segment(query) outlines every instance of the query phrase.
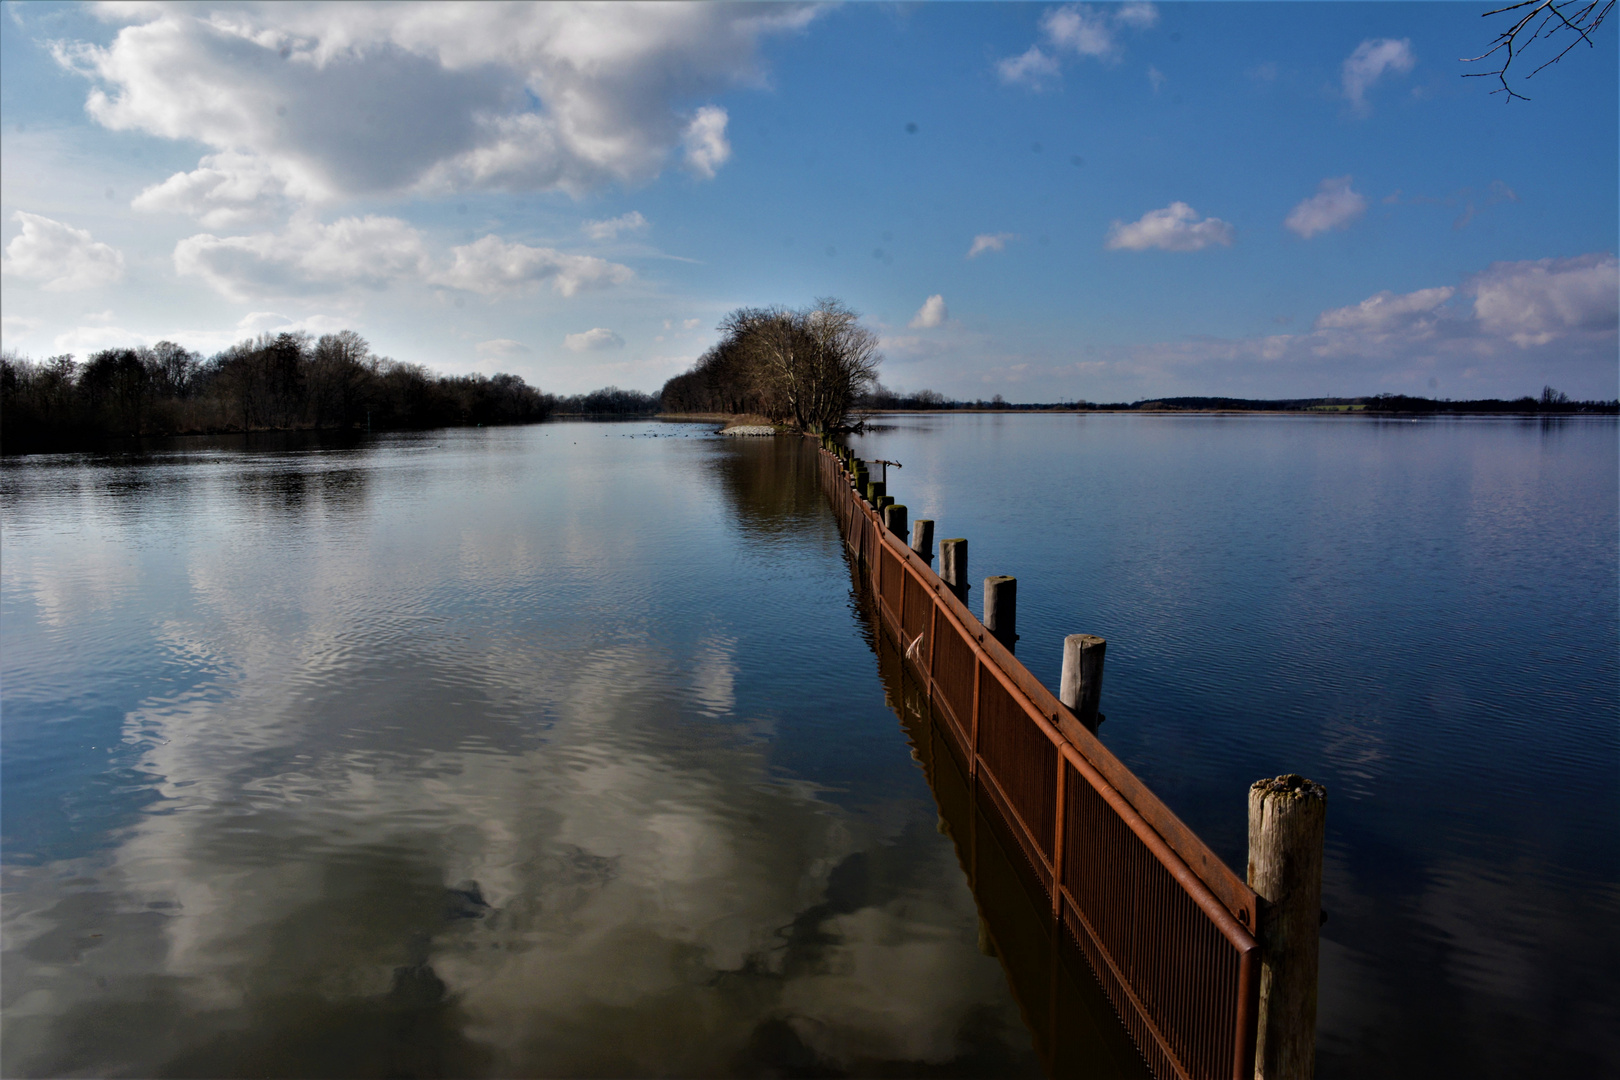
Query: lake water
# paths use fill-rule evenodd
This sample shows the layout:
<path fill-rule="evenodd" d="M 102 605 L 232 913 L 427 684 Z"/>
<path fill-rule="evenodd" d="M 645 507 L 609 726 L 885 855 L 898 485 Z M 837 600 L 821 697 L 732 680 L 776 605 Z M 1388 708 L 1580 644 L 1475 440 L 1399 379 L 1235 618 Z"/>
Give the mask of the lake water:
<path fill-rule="evenodd" d="M 1016 869 L 959 861 L 963 811 L 924 722 L 896 713 L 898 666 L 857 593 L 803 442 L 721 439 L 692 424 L 556 424 L 331 442 L 181 443 L 140 456 L 9 458 L 0 469 L 0 814 L 3 899 L 0 1071 L 7 1075 L 944 1075 L 1133 1074 L 1117 1032 L 1063 952 L 1046 999 L 1030 990 L 1039 921 L 1019 906 Z M 1614 423 L 991 415 L 886 418 L 854 442 L 864 455 L 902 460 L 889 489 L 946 536 L 969 536 L 972 572 L 1020 577 L 1020 657 L 1054 686 L 1064 633 L 1108 637 L 1103 739 L 1232 865 L 1242 866 L 1247 784 L 1262 775 L 1301 771 L 1329 787 L 1319 1076 L 1518 1075 L 1620 1068 L 1613 972 L 1620 967 L 1620 582 L 1620 464 Z"/>

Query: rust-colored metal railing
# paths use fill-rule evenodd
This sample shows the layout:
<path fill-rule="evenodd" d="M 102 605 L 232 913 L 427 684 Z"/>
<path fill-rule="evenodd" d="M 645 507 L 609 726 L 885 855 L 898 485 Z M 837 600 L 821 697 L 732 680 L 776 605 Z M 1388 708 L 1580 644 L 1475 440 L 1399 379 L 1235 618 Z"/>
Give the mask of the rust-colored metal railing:
<path fill-rule="evenodd" d="M 886 528 L 874 508 L 853 488 L 852 477 L 840 458 L 824 449 L 820 454 L 820 476 L 846 542 L 867 573 L 881 621 L 897 639 L 966 764 L 970 781 L 996 806 L 1051 900 L 1053 916 L 1075 939 L 1155 1077 L 1250 1080 L 1253 1070 L 1260 961 L 1253 930 L 1257 923 L 1257 896 L 1104 746 L 981 624 L 920 556 Z"/>

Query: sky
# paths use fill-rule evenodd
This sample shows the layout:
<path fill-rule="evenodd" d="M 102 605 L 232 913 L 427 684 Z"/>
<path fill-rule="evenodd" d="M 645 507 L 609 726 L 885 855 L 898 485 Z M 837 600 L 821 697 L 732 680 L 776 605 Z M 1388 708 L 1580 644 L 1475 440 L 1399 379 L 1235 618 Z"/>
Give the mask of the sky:
<path fill-rule="evenodd" d="M 1509 73 L 1523 100 L 1507 100 L 1493 78 L 1463 78 L 1503 24 L 1476 3 L 633 5 L 10 3 L 0 21 L 0 304 L 5 349 L 33 358 L 172 340 L 206 355 L 263 332 L 357 330 L 381 354 L 448 373 L 507 371 L 565 395 L 611 385 L 654 392 L 715 343 L 719 321 L 735 307 L 843 299 L 882 337 L 884 385 L 968 399 L 1127 401 L 1179 395 L 1517 397 L 1550 385 L 1580 399 L 1620 397 L 1617 248 L 1620 160 L 1616 25 L 1528 79 L 1549 51 L 1539 43 Z"/>

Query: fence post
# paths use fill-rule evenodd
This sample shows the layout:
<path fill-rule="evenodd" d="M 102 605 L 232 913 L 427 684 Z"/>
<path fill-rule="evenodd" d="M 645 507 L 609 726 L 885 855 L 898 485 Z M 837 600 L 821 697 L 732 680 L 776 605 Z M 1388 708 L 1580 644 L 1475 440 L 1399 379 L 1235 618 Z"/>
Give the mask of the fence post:
<path fill-rule="evenodd" d="M 1261 961 L 1254 1080 L 1308 1080 L 1313 1075 L 1318 983 L 1319 938 L 1326 796 L 1323 786 L 1295 774 L 1257 781 L 1249 791 L 1249 825 L 1248 884 L 1261 899 L 1257 935 Z"/>
<path fill-rule="evenodd" d="M 868 481 L 866 485 L 866 492 L 868 501 L 876 505 L 878 499 L 886 494 L 886 486 L 884 481 Z"/>
<path fill-rule="evenodd" d="M 932 566 L 934 557 L 933 546 L 934 522 L 930 519 L 919 519 L 912 524 L 911 537 L 911 547 L 928 565 Z"/>
<path fill-rule="evenodd" d="M 1090 634 L 1076 634 L 1065 637 L 1060 682 L 1060 700 L 1087 729 L 1095 733 L 1101 722 L 1099 710 L 1106 644 L 1105 639 Z"/>
<path fill-rule="evenodd" d="M 903 541 L 907 538 L 908 532 L 907 522 L 908 508 L 902 504 L 892 504 L 884 507 L 883 512 L 885 527 Z"/>
<path fill-rule="evenodd" d="M 965 538 L 942 539 L 939 549 L 941 564 L 941 579 L 965 605 L 969 589 L 967 576 L 968 566 L 968 542 Z"/>
<path fill-rule="evenodd" d="M 1017 582 L 1015 577 L 1001 575 L 986 577 L 983 583 L 983 626 L 1011 652 L 1015 651 L 1016 640 Z"/>

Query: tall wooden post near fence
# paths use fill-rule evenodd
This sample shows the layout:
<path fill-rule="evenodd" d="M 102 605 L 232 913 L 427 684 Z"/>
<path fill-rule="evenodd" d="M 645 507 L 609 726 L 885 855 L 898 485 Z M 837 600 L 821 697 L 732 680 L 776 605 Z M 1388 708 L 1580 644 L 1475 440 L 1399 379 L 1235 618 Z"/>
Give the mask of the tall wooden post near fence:
<path fill-rule="evenodd" d="M 1010 576 L 991 576 L 983 580 L 983 626 L 1011 652 L 1015 651 L 1018 636 L 1016 632 L 1017 604 L 1017 579 Z"/>
<path fill-rule="evenodd" d="M 1078 634 L 1065 637 L 1060 684 L 1059 699 L 1085 727 L 1095 733 L 1101 721 L 1099 710 L 1106 644 L 1106 640 L 1095 635 Z"/>
<path fill-rule="evenodd" d="M 930 519 L 919 519 L 912 524 L 911 547 L 928 565 L 932 566 L 934 557 L 933 545 L 934 533 L 934 522 Z"/>
<path fill-rule="evenodd" d="M 945 539 L 940 542 L 940 578 L 962 602 L 966 604 L 969 587 L 967 579 L 968 559 L 968 540 L 961 538 Z"/>
<path fill-rule="evenodd" d="M 908 508 L 902 504 L 892 504 L 884 507 L 883 516 L 885 527 L 903 541 L 907 538 L 908 532 L 907 522 Z"/>
<path fill-rule="evenodd" d="M 1261 958 L 1254 1080 L 1308 1080 L 1313 1075 L 1318 977 L 1322 871 L 1325 828 L 1326 793 L 1322 785 L 1293 774 L 1257 781 L 1249 791 L 1249 824 L 1248 885 L 1260 898 L 1257 939 Z"/>

